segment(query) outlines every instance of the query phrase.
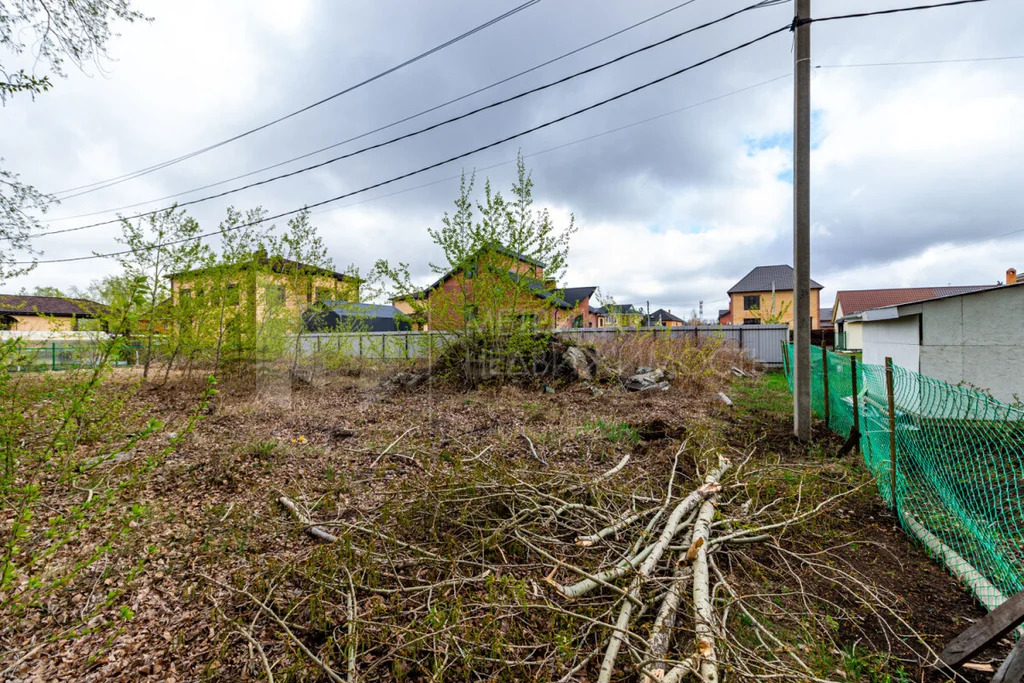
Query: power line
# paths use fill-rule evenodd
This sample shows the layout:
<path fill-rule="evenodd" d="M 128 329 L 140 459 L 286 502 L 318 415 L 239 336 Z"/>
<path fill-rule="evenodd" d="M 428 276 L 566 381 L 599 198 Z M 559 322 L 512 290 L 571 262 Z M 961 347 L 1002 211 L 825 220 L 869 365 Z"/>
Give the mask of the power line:
<path fill-rule="evenodd" d="M 64 199 L 75 197 L 112 186 L 170 166 L 251 135 L 303 113 L 382 78 L 465 39 L 522 11 L 540 2 L 542 0 L 528 0 L 521 4 L 463 33 L 409 59 L 335 93 L 287 114 L 228 138 L 175 158 L 120 176 L 56 192 L 55 194 L 78 193 L 67 195 Z"/>
<path fill-rule="evenodd" d="M 718 18 L 693 27 L 606 61 L 544 84 L 407 133 L 304 167 L 217 193 L 175 204 L 179 208 L 187 207 L 312 171 L 364 153 L 414 137 L 536 93 L 559 85 L 609 66 L 629 58 L 725 21 L 750 10 L 761 7 L 764 3 L 756 3 Z M 36 237 L 67 233 L 119 223 L 121 218 L 100 221 L 80 226 L 37 233 Z M 161 213 L 173 207 L 168 206 L 135 214 L 131 220 Z"/>
<path fill-rule="evenodd" d="M 895 14 L 900 13 L 956 6 L 980 3 L 990 1 L 988 0 L 951 0 L 953 1 L 926 5 L 921 5 L 864 12 L 822 17 L 817 17 L 806 19 L 798 23 L 813 23 L 836 20 Z"/>
<path fill-rule="evenodd" d="M 784 74 L 779 76 L 675 109 L 564 143 L 523 155 L 524 159 L 532 158 L 597 139 L 609 135 L 721 100 L 783 79 L 790 78 L 792 74 Z M 313 214 L 326 213 L 352 207 L 452 181 L 460 179 L 462 174 L 456 174 L 418 185 L 333 208 L 310 212 Z M 475 168 L 476 171 L 486 171 L 517 162 L 515 157 L 486 166 Z"/>
<path fill-rule="evenodd" d="M 150 200 L 103 210 L 49 219 L 49 223 L 88 217 L 130 209 L 200 191 L 238 180 L 300 160 L 391 128 L 471 97 L 538 70 L 623 34 L 691 4 L 697 0 L 686 1 L 572 50 L 467 93 L 390 123 L 300 155 L 245 173 L 223 180 Z"/>
<path fill-rule="evenodd" d="M 816 69 L 829 68 L 883 67 L 888 66 L 923 65 L 996 61 L 1013 60 L 1024 59 L 1024 55 L 966 58 L 943 59 L 912 61 L 902 61 L 867 63 L 814 65 Z"/>
<path fill-rule="evenodd" d="M 626 97 L 744 49 L 774 36 L 790 30 L 788 24 L 682 68 L 569 113 L 498 140 L 406 173 L 359 189 L 295 209 L 279 213 L 259 220 L 225 229 L 225 231 L 245 228 L 292 215 L 308 209 L 321 206 L 403 180 L 492 148 L 569 119 Z M 133 250 L 122 251 L 86 256 L 23 262 L 15 262 L 16 266 L 34 263 L 61 263 L 90 260 L 125 255 Z M 224 231 L 218 230 L 179 240 L 170 241 L 147 248 L 147 250 L 214 236 Z"/>

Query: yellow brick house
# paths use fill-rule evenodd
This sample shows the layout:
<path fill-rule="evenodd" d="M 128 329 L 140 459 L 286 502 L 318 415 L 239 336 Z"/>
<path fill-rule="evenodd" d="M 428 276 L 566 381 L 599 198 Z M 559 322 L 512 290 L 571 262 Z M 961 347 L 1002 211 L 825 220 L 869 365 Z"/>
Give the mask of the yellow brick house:
<path fill-rule="evenodd" d="M 721 312 L 719 319 L 720 324 L 750 325 L 763 323 L 766 319 L 793 327 L 793 294 L 794 272 L 792 267 L 788 265 L 756 266 L 729 290 L 729 308 Z M 816 330 L 820 329 L 820 291 L 824 286 L 811 279 L 810 286 L 811 329 Z"/>

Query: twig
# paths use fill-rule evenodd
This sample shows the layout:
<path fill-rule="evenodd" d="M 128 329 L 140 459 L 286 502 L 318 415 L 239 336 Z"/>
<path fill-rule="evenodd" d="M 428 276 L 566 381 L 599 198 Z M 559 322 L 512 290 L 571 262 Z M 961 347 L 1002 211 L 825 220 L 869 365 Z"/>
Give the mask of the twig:
<path fill-rule="evenodd" d="M 524 431 L 519 434 L 526 440 L 529 445 L 530 450 L 533 457 L 545 467 L 549 466 L 548 465 L 547 461 L 540 456 L 538 454 L 531 439 Z"/>
<path fill-rule="evenodd" d="M 377 457 L 371 464 L 371 467 L 375 467 L 382 458 L 400 441 L 408 434 L 418 428 L 416 425 L 408 429 L 387 446 Z"/>
<path fill-rule="evenodd" d="M 249 633 L 245 630 L 239 627 L 236 627 L 235 631 L 242 636 L 252 645 L 257 649 L 266 674 L 268 683 L 274 683 L 274 678 L 270 664 L 263 649 L 261 644 Z"/>
<path fill-rule="evenodd" d="M 613 467 L 600 475 L 594 479 L 594 483 L 597 483 L 613 476 L 623 469 L 630 459 L 632 454 L 626 453 L 622 459 Z"/>
<path fill-rule="evenodd" d="M 288 509 L 297 520 L 306 527 L 308 533 L 313 536 L 329 543 L 334 543 L 338 541 L 338 537 L 331 534 L 321 527 L 314 525 L 310 518 L 301 512 L 295 502 L 283 495 L 277 499 L 286 509 Z"/>
<path fill-rule="evenodd" d="M 603 539 L 617 532 L 657 510 L 657 508 L 650 508 L 650 509 L 639 512 L 629 516 L 622 520 L 612 525 L 608 526 L 593 534 L 576 538 L 575 543 L 582 547 L 589 547 Z"/>
<path fill-rule="evenodd" d="M 299 639 L 293 633 L 285 621 L 280 618 L 277 613 L 248 591 L 244 589 L 232 587 L 217 580 L 205 574 L 200 573 L 205 579 L 226 589 L 243 594 L 259 606 L 261 610 L 274 620 L 297 646 L 320 667 L 323 672 L 335 683 L 343 683 L 343 679 L 318 657 Z"/>

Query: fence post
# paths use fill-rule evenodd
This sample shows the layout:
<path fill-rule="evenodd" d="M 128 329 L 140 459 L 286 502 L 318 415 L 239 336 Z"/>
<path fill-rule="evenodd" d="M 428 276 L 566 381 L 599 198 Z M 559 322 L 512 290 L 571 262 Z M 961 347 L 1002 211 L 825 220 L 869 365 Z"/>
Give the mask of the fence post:
<path fill-rule="evenodd" d="M 889 446 L 890 454 L 890 487 L 892 499 L 892 506 L 895 511 L 897 509 L 896 486 L 896 458 L 897 452 L 895 426 L 894 387 L 893 370 L 893 366 L 891 357 L 885 357 L 885 364 L 886 386 L 887 391 L 888 405 Z"/>
<path fill-rule="evenodd" d="M 830 425 L 830 397 L 828 371 L 828 358 L 826 345 L 823 337 L 821 344 L 822 366 L 823 397 L 824 403 L 824 419 L 827 427 Z"/>
<path fill-rule="evenodd" d="M 789 361 L 786 340 L 784 339 L 780 339 L 780 346 L 781 350 L 783 367 L 784 371 L 788 376 L 789 373 Z"/>
<path fill-rule="evenodd" d="M 51 344 L 51 369 L 56 372 L 56 343 L 54 340 Z"/>
<path fill-rule="evenodd" d="M 853 414 L 853 430 L 850 434 L 856 437 L 856 447 L 859 452 L 859 397 L 857 375 L 857 361 L 855 356 L 850 356 L 851 366 L 851 382 L 852 392 Z"/>

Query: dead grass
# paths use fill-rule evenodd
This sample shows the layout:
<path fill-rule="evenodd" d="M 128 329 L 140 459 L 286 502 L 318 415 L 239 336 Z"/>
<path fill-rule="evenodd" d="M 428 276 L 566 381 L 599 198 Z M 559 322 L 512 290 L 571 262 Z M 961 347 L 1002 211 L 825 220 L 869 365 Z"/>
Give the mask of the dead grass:
<path fill-rule="evenodd" d="M 865 480 L 855 459 L 835 460 L 835 442 L 823 435 L 810 452 L 787 440 L 784 418 L 753 388 L 732 393 L 754 397 L 731 411 L 712 397 L 740 361 L 723 347 L 706 346 L 698 354 L 654 338 L 642 348 L 603 347 L 624 369 L 675 363 L 680 382 L 670 391 L 629 394 L 608 384 L 602 394 L 571 386 L 551 392 L 496 386 L 465 393 L 429 385 L 413 391 L 384 389 L 376 372 L 334 373 L 315 386 L 283 375 L 225 381 L 203 422 L 179 449 L 123 495 L 110 515 L 134 514 L 129 531 L 97 562 L 48 600 L 19 615 L 6 615 L 0 634 L 4 675 L 18 680 L 266 680 L 268 666 L 276 680 L 323 680 L 324 674 L 299 643 L 344 677 L 352 651 L 362 680 L 558 679 L 580 660 L 581 647 L 599 648 L 616 595 L 602 592 L 567 611 L 541 580 L 554 566 L 512 533 L 524 490 L 612 510 L 626 510 L 640 496 L 660 496 L 678 444 L 685 437 L 723 449 L 754 450 L 749 477 L 735 484 L 729 498 L 775 508 L 780 517 Z M 893 635 L 921 632 L 933 647 L 980 613 L 954 582 L 905 539 L 867 488 L 825 515 L 785 533 L 779 548 L 805 554 L 836 548 L 827 561 L 855 572 L 880 602 L 873 613 L 826 578 L 831 571 L 801 563 L 776 548 L 752 546 L 723 566 L 731 584 L 751 594 L 775 593 L 758 607 L 779 638 L 796 648 L 820 676 L 837 680 L 920 680 L 922 646 L 894 643 Z M 166 386 L 145 386 L 131 399 L 137 415 L 162 417 L 172 432 L 196 404 L 203 384 L 174 376 Z M 543 548 L 591 570 L 616 558 L 573 548 L 571 530 L 596 529 L 594 518 L 573 514 L 556 523 L 539 516 L 526 531 L 551 540 Z M 314 541 L 275 501 L 286 494 L 343 540 L 329 547 Z M 758 647 L 756 632 L 735 609 L 727 622 L 736 634 L 736 647 Z M 53 559 L 64 563 L 104 541 L 97 532 Z M 629 453 L 630 464 L 610 482 L 587 483 Z M 81 493 L 53 490 L 46 501 L 56 514 Z M 688 454 L 676 475 L 686 482 L 707 464 Z M 292 638 L 254 599 L 289 623 Z M 547 466 L 541 468 L 521 434 L 527 434 Z M 139 457 L 160 446 L 159 438 L 140 447 Z M 590 661 L 578 675 L 587 681 L 597 666 Z M 689 635 L 682 626 L 676 641 L 685 650 Z M 919 600 L 938 606 L 931 615 Z"/>

